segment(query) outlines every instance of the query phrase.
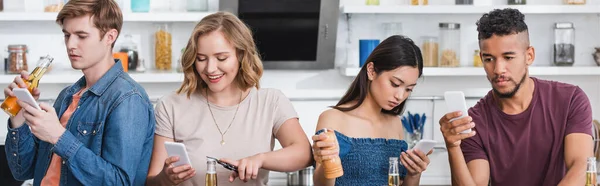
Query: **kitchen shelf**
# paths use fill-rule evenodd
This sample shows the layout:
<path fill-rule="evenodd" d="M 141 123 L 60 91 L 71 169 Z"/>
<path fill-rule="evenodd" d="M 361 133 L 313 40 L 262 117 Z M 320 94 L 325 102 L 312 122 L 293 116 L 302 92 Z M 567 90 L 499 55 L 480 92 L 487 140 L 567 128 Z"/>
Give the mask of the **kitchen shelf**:
<path fill-rule="evenodd" d="M 535 76 L 600 76 L 600 67 L 594 66 L 584 66 L 562 67 L 551 66 L 547 67 L 536 66 L 532 67 L 529 67 L 529 71 L 530 75 Z M 481 67 L 424 67 L 423 72 L 423 76 L 452 76 L 456 77 L 461 76 L 484 76 L 486 71 Z M 340 73 L 345 76 L 353 77 L 357 75 L 361 68 L 341 68 Z"/>
<path fill-rule="evenodd" d="M 480 14 L 487 13 L 494 9 L 515 8 L 525 14 L 596 14 L 600 13 L 600 5 L 508 5 L 486 6 L 464 5 L 425 5 L 415 6 L 405 5 L 403 6 L 399 5 L 391 6 L 369 6 L 365 5 L 363 6 L 346 6 L 342 7 L 342 12 L 348 14 L 374 13 L 381 14 Z"/>
<path fill-rule="evenodd" d="M 123 20 L 126 22 L 198 22 L 204 17 L 214 12 L 184 12 L 180 13 L 170 12 L 165 12 L 163 13 L 123 13 Z M 58 13 L 54 12 L 0 12 L 0 21 L 55 21 Z"/>
<path fill-rule="evenodd" d="M 128 73 L 132 78 L 139 83 L 179 83 L 183 82 L 183 74 L 179 73 L 159 72 L 153 72 L 139 73 Z M 40 83 L 61 84 L 70 84 L 74 83 L 81 78 L 83 74 L 81 72 L 73 71 L 74 72 L 60 73 L 54 73 L 50 72 L 44 75 Z M 7 84 L 12 82 L 17 74 L 0 74 L 0 84 Z"/>

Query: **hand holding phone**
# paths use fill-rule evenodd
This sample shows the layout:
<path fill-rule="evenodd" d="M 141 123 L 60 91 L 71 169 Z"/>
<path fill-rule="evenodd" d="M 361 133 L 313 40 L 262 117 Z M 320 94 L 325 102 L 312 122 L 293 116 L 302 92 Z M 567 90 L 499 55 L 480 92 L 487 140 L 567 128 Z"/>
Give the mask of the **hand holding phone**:
<path fill-rule="evenodd" d="M 32 106 L 37 109 L 42 110 L 37 102 L 28 90 L 27 88 L 15 88 L 12 90 L 14 95 L 16 96 L 18 100 L 23 101 L 28 104 Z"/>
<path fill-rule="evenodd" d="M 179 161 L 172 163 L 175 167 L 188 164 L 191 166 L 192 165 L 189 157 L 184 144 L 180 143 L 165 141 L 164 143 L 169 157 L 175 156 L 179 156 Z"/>
<path fill-rule="evenodd" d="M 450 122 L 454 121 L 454 120 L 462 118 L 468 116 L 468 108 L 466 104 L 465 94 L 461 91 L 446 91 L 444 94 L 444 98 L 446 103 L 447 109 L 448 112 L 452 112 L 461 111 L 462 115 L 456 118 L 451 119 Z M 468 129 L 461 132 L 460 133 L 466 134 L 471 132 L 471 129 Z"/>

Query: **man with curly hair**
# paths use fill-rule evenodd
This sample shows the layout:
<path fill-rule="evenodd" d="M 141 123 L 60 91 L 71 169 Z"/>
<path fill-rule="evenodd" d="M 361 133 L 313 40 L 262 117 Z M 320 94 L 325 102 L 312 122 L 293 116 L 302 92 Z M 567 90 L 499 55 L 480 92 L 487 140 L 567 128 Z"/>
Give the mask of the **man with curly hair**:
<path fill-rule="evenodd" d="M 483 15 L 477 23 L 479 35 L 479 44 L 486 74 L 493 89 L 473 107 L 469 109 L 469 116 L 449 122 L 461 114 L 457 112 L 449 113 L 439 120 L 448 151 L 453 185 L 525 185 L 529 186 L 540 185 L 584 185 L 587 157 L 593 156 L 592 125 L 592 113 L 590 103 L 585 93 L 578 86 L 530 77 L 528 69 L 535 59 L 535 49 L 530 45 L 528 29 L 523 16 L 517 9 L 497 9 Z M 472 128 L 472 132 L 463 134 L 459 132 Z"/>

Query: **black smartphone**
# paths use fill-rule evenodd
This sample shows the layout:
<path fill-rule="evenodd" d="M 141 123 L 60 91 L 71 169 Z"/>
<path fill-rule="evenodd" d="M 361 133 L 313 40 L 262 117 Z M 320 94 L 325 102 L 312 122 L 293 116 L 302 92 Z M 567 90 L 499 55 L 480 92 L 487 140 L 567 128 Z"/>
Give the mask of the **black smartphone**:
<path fill-rule="evenodd" d="M 219 160 L 219 159 L 212 157 L 207 156 L 207 158 L 212 159 L 214 159 L 217 163 L 221 165 L 225 168 L 232 171 L 237 172 L 238 172 L 238 167 L 233 165 Z"/>

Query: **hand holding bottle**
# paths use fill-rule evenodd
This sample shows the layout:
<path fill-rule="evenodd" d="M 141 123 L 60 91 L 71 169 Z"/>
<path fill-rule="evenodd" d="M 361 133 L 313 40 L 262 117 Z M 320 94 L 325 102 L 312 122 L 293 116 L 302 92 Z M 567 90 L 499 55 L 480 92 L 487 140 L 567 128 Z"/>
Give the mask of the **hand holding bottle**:
<path fill-rule="evenodd" d="M 323 164 L 325 171 L 325 178 L 329 179 L 333 179 L 339 177 L 343 175 L 343 170 L 340 159 L 339 154 L 339 147 L 336 136 L 334 131 L 330 129 L 322 129 L 324 132 L 318 135 L 315 135 L 312 137 L 313 141 L 313 156 L 315 160 L 318 164 Z"/>
<path fill-rule="evenodd" d="M 36 100 L 38 100 L 40 93 L 39 89 L 37 87 L 31 88 L 26 80 L 29 79 L 29 75 L 26 71 L 22 71 L 20 76 L 15 77 L 14 81 L 7 87 L 4 90 L 5 100 L 2 104 L 2 108 L 6 113 L 10 115 L 11 122 L 12 124 L 11 128 L 17 128 L 23 125 L 26 119 L 23 116 L 23 111 L 22 113 L 21 108 L 17 103 L 17 99 L 14 94 L 12 90 L 15 88 L 29 88 L 32 95 Z"/>

